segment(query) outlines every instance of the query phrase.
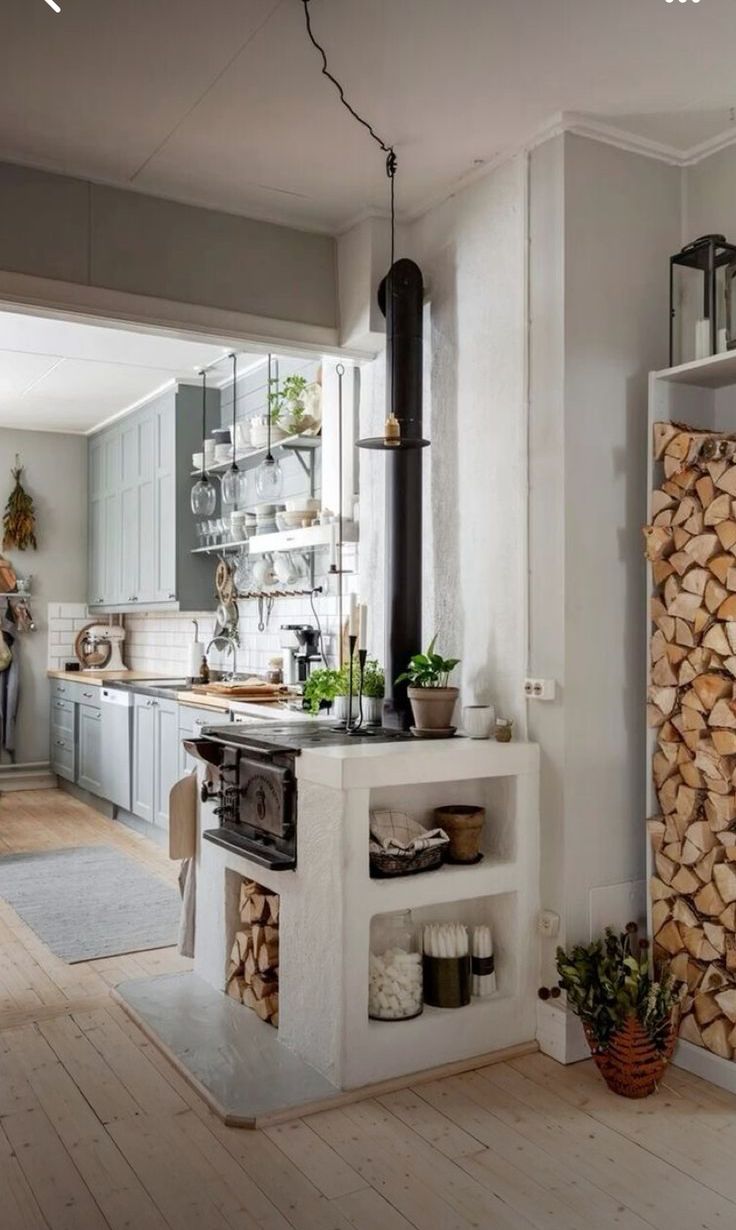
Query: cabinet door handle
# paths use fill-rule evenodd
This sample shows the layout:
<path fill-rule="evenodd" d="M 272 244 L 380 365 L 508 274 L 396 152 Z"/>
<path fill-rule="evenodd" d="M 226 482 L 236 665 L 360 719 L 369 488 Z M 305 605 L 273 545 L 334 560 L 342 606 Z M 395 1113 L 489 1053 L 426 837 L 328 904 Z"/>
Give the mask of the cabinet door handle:
<path fill-rule="evenodd" d="M 58 740 L 55 741 L 56 746 L 60 747 L 64 747 L 66 746 L 65 741 L 56 739 Z"/>
<path fill-rule="evenodd" d="M 93 698 L 94 693 L 86 691 L 82 693 L 83 697 L 88 698 Z"/>
<path fill-rule="evenodd" d="M 64 686 L 58 686 L 56 690 L 60 693 L 65 693 L 68 689 Z"/>
<path fill-rule="evenodd" d="M 97 604 L 100 605 L 104 603 L 104 599 L 103 597 L 99 597 L 97 600 Z"/>
<path fill-rule="evenodd" d="M 129 597 L 128 601 L 132 603 L 132 602 L 136 602 L 138 601 L 138 597 L 137 595 L 133 595 Z"/>
<path fill-rule="evenodd" d="M 169 593 L 168 597 L 170 600 L 174 600 L 176 598 L 176 594 L 174 593 Z"/>

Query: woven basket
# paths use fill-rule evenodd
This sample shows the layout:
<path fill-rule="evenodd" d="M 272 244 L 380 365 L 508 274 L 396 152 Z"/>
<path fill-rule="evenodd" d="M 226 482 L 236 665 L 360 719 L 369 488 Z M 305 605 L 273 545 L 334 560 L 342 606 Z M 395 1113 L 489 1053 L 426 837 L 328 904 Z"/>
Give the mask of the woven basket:
<path fill-rule="evenodd" d="M 676 1039 L 676 1027 L 673 1019 L 669 1022 L 663 1049 L 656 1048 L 636 1016 L 632 1014 L 628 1016 L 624 1024 L 612 1035 L 608 1045 L 604 1050 L 600 1048 L 586 1027 L 585 1032 L 592 1056 L 598 1068 L 612 1092 L 628 1098 L 643 1098 L 655 1092 L 673 1052 Z"/>
<path fill-rule="evenodd" d="M 441 845 L 431 847 L 421 850 L 410 856 L 395 854 L 383 851 L 370 851 L 370 878 L 387 878 L 395 876 L 411 875 L 436 869 L 442 864 L 444 858 L 445 846 Z"/>

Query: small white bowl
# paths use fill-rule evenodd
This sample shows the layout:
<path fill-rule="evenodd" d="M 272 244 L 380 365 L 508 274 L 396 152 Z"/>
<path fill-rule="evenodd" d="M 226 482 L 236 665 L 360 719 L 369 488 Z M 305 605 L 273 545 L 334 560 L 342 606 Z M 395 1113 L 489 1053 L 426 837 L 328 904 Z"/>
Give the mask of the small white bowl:
<path fill-rule="evenodd" d="M 285 506 L 287 513 L 296 513 L 313 512 L 318 513 L 321 506 L 321 502 L 318 498 L 302 496 L 285 500 Z"/>

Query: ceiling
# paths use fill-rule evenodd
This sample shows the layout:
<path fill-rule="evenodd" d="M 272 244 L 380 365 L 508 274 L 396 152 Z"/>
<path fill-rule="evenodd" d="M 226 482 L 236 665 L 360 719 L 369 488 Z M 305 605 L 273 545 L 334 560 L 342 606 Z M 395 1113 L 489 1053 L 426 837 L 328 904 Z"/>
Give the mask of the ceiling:
<path fill-rule="evenodd" d="M 222 347 L 156 335 L 23 314 L 0 312 L 0 427 L 85 433 L 145 400 L 176 379 L 195 380 L 197 369 L 227 353 Z"/>
<path fill-rule="evenodd" d="M 385 207 L 382 155 L 341 107 L 305 34 L 301 0 L 131 0 L 112 6 L 93 0 L 62 0 L 58 15 L 42 0 L 3 0 L 3 46 L 12 49 L 0 75 L 0 156 L 174 198 L 314 229 L 339 230 L 365 212 Z M 353 102 L 396 147 L 399 155 L 398 202 L 403 216 L 415 216 L 485 164 L 522 144 L 557 112 L 576 112 L 682 153 L 732 128 L 736 96 L 733 63 L 736 15 L 732 0 L 416 0 L 310 0 L 313 24 Z"/>

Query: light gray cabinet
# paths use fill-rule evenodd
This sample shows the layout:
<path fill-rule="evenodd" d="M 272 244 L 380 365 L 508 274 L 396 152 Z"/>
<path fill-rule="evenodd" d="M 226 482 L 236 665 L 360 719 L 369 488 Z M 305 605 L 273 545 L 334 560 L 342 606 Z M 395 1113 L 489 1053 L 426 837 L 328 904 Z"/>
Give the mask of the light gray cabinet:
<path fill-rule="evenodd" d="M 52 771 L 67 780 L 74 782 L 76 766 L 76 704 L 72 701 L 52 692 L 50 734 L 50 763 Z"/>
<path fill-rule="evenodd" d="M 148 822 L 164 829 L 168 828 L 169 793 L 179 776 L 178 741 L 178 702 L 136 693 L 134 701 L 133 746 L 133 813 Z"/>
<path fill-rule="evenodd" d="M 207 609 L 212 603 L 213 589 L 211 560 L 190 554 L 196 543 L 195 525 L 190 505 L 192 453 L 201 448 L 201 393 L 196 388 L 180 384 L 90 439 L 88 457 L 89 529 L 88 603 L 94 610 L 125 610 L 163 607 L 175 610 Z M 208 395 L 208 417 L 213 426 L 219 416 L 219 392 L 211 389 Z"/>
<path fill-rule="evenodd" d="M 157 704 L 155 719 L 155 743 L 154 824 L 168 830 L 169 814 L 169 792 L 179 778 L 178 743 L 178 704 L 174 701 L 162 701 Z"/>
<path fill-rule="evenodd" d="M 95 795 L 102 795 L 102 761 L 101 712 L 99 706 L 80 704 L 78 708 L 78 759 L 77 784 Z"/>

